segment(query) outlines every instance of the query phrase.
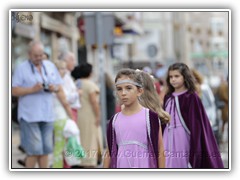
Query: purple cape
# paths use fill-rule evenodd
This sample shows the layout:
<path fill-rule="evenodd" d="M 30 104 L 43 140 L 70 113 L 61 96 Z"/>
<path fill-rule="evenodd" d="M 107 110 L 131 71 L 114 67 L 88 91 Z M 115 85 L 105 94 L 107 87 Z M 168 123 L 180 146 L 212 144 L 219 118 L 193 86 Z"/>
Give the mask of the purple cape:
<path fill-rule="evenodd" d="M 223 164 L 216 140 L 213 133 L 210 123 L 204 108 L 200 99 L 196 93 L 192 93 L 188 91 L 178 96 L 179 100 L 180 111 L 185 122 L 187 126 L 190 131 L 190 147 L 189 162 L 193 168 L 224 168 Z M 171 95 L 166 95 L 164 99 L 164 108 L 168 99 L 174 97 Z"/>
<path fill-rule="evenodd" d="M 155 168 L 158 168 L 158 156 L 159 152 L 158 148 L 159 126 L 158 115 L 150 110 L 149 111 L 150 129 L 150 140 L 148 140 L 152 142 L 152 149 L 149 151 L 153 152 L 155 159 L 153 163 L 154 163 Z M 118 168 L 116 167 L 117 163 L 117 158 L 118 150 L 116 140 L 116 135 L 114 130 L 113 129 L 113 121 L 114 117 L 113 115 L 109 122 L 107 130 L 107 139 L 108 147 L 110 154 L 111 157 L 110 168 Z"/>

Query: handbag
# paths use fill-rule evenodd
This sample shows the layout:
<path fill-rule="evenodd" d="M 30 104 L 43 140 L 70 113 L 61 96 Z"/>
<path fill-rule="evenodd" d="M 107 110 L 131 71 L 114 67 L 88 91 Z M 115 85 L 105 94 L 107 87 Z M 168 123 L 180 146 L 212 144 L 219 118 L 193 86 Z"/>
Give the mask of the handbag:
<path fill-rule="evenodd" d="M 73 136 L 80 135 L 80 131 L 75 121 L 71 119 L 67 119 L 66 123 L 63 130 L 63 134 L 65 138 L 68 138 Z"/>
<path fill-rule="evenodd" d="M 67 163 L 67 164 L 71 166 L 78 165 L 82 162 L 81 161 L 80 159 L 85 157 L 86 155 L 86 154 L 83 148 L 80 144 L 78 137 L 79 136 L 72 136 L 67 139 L 67 143 L 66 143 L 64 151 L 65 153 L 65 159 Z"/>
<path fill-rule="evenodd" d="M 65 159 L 68 165 L 72 166 L 77 165 L 78 165 L 82 162 L 81 161 L 80 159 L 85 157 L 86 155 L 84 150 L 82 146 L 81 147 L 80 134 L 80 130 L 74 120 L 68 119 L 64 127 L 63 134 L 66 139 L 67 137 L 67 142 L 65 145 L 64 149 Z"/>

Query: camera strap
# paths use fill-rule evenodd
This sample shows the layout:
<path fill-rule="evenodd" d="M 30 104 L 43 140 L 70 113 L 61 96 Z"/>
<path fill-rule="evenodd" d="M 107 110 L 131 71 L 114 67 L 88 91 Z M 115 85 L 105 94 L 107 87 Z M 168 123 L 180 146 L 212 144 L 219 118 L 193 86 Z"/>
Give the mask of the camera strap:
<path fill-rule="evenodd" d="M 43 62 L 42 61 L 41 65 L 43 68 L 45 75 L 46 76 L 48 76 L 48 74 L 45 66 Z M 31 68 L 33 74 L 35 74 L 34 65 L 30 60 L 28 60 L 30 64 Z"/>
<path fill-rule="evenodd" d="M 48 74 L 45 66 L 43 62 L 42 61 L 41 65 L 43 69 L 44 73 L 46 77 L 47 78 L 48 78 Z M 35 70 L 34 65 L 30 60 L 28 60 L 31 67 L 32 73 L 35 74 Z M 42 73 L 40 73 L 40 75 L 42 79 L 43 83 L 47 83 L 47 80 L 45 80 Z"/>

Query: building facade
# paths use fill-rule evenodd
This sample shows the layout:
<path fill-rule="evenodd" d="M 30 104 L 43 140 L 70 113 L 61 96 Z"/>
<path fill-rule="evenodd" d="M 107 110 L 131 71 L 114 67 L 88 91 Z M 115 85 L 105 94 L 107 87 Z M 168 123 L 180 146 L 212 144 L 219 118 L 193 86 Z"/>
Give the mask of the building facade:
<path fill-rule="evenodd" d="M 28 47 L 28 43 L 32 40 L 41 40 L 43 43 L 45 48 L 44 50 L 49 56 L 49 60 L 57 60 L 58 56 L 60 52 L 68 50 L 74 52 L 77 60 L 78 56 L 77 51 L 80 35 L 76 23 L 75 12 L 46 12 L 12 12 L 12 46 L 11 51 L 12 71 L 17 64 L 28 58 L 28 53 L 27 49 Z"/>

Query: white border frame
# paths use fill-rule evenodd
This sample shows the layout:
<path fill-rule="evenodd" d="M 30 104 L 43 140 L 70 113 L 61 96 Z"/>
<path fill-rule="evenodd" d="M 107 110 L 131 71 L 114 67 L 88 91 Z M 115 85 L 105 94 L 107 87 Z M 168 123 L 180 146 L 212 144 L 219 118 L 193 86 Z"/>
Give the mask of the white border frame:
<path fill-rule="evenodd" d="M 176 12 L 180 11 L 185 12 L 197 11 L 201 12 L 220 11 L 228 12 L 229 17 L 228 18 L 228 47 L 229 45 L 228 54 L 229 54 L 228 61 L 229 88 L 229 121 L 228 128 L 229 128 L 228 132 L 229 138 L 228 137 L 229 142 L 228 147 L 229 147 L 228 151 L 229 155 L 228 160 L 229 169 L 50 169 L 52 168 L 46 169 L 19 169 L 11 169 L 12 163 L 12 128 L 12 122 L 9 118 L 9 170 L 12 171 L 28 171 L 26 172 L 33 171 L 59 171 L 63 172 L 68 171 L 101 171 L 105 172 L 116 171 L 136 171 L 134 172 L 141 171 L 139 172 L 148 171 L 163 171 L 167 172 L 168 171 L 172 171 L 176 172 L 183 171 L 191 172 L 198 171 L 231 171 L 231 137 L 231 129 L 232 131 L 231 124 L 232 119 L 231 112 L 231 83 L 232 79 L 231 74 L 231 50 L 232 52 L 231 43 L 231 26 L 232 28 L 231 21 L 231 9 L 86 9 L 82 9 L 10 9 L 9 12 L 9 68 L 9 83 L 9 97 L 9 111 L 10 119 L 11 115 L 11 99 L 12 91 L 11 93 L 12 78 L 11 69 L 12 65 L 11 58 L 11 42 L 12 38 L 11 33 L 11 23 L 12 19 L 11 14 L 12 11 L 17 11 L 22 12 L 26 11 L 30 12 L 33 11 L 50 12 L 48 11 L 54 12 L 63 11 L 67 12 L 71 12 L 82 11 L 80 12 L 89 11 L 102 11 L 109 12 L 113 11 L 126 12 L 131 12 L 135 11 L 142 12 L 146 11 L 157 12 L 161 11 L 164 12 L 170 12 L 168 11 Z"/>

